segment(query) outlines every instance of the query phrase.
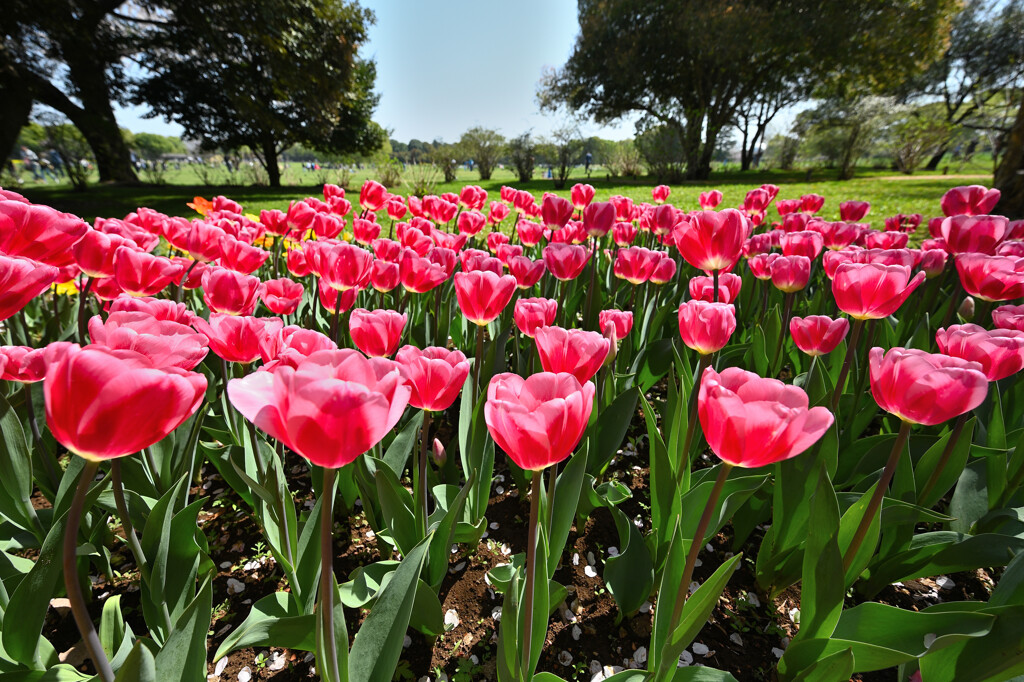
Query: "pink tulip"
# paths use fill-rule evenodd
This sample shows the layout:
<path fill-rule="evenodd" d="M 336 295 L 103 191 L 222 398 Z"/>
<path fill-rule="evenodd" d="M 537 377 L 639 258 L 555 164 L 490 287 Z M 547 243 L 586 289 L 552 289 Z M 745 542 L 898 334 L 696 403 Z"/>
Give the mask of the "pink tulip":
<path fill-rule="evenodd" d="M 873 263 L 844 263 L 837 268 L 832 283 L 832 290 L 839 308 L 855 319 L 882 319 L 894 314 L 907 298 L 925 279 L 924 273 L 919 273 L 911 279 L 909 268 L 901 266 L 889 266 Z"/>
<path fill-rule="evenodd" d="M 303 285 L 286 278 L 280 278 L 265 281 L 261 285 L 259 295 L 267 309 L 276 315 L 287 315 L 295 313 L 303 297 L 304 289 Z"/>
<path fill-rule="evenodd" d="M 371 212 L 375 212 L 383 208 L 385 202 L 388 194 L 386 188 L 378 182 L 371 180 L 366 180 L 361 188 L 359 202 L 364 209 Z"/>
<path fill-rule="evenodd" d="M 747 225 L 742 214 L 734 209 L 726 209 L 720 212 L 706 211 L 696 212 L 690 220 L 690 229 L 682 231 L 676 238 L 676 245 L 685 260 L 695 268 L 709 272 L 716 270 L 728 270 L 739 260 L 744 241 L 747 237 Z"/>
<path fill-rule="evenodd" d="M 632 330 L 633 324 L 633 313 L 629 311 L 624 311 L 613 309 L 605 310 L 599 312 L 599 327 L 603 333 L 607 335 L 610 329 L 614 334 L 614 339 L 619 340 L 626 338 Z"/>
<path fill-rule="evenodd" d="M 110 314 L 121 312 L 145 312 L 150 316 L 159 320 L 169 320 L 183 324 L 190 325 L 195 316 L 185 303 L 177 303 L 171 300 L 146 297 L 135 297 L 125 294 L 119 294 L 110 304 Z"/>
<path fill-rule="evenodd" d="M 378 443 L 397 423 L 409 400 L 411 389 L 403 378 L 398 363 L 379 358 L 368 359 L 352 349 L 319 351 L 302 360 L 295 369 L 285 366 L 271 372 L 254 372 L 243 378 L 230 380 L 227 394 L 234 407 L 258 427 L 316 465 L 336 469 L 350 463 Z"/>
<path fill-rule="evenodd" d="M 557 373 L 568 372 L 583 384 L 589 381 L 601 367 L 610 350 L 610 341 L 599 333 L 575 329 L 567 330 L 560 327 L 548 326 L 537 330 L 534 336 L 544 371 Z"/>
<path fill-rule="evenodd" d="M 547 193 L 542 200 L 541 210 L 542 220 L 545 226 L 551 229 L 557 229 L 565 226 L 568 221 L 571 217 L 573 212 L 573 206 L 571 202 L 561 197 Z"/>
<path fill-rule="evenodd" d="M 1002 329 L 1024 331 L 1024 305 L 1019 306 L 1011 305 L 1004 305 L 995 308 L 992 312 L 992 320 L 994 325 L 998 328 Z"/>
<path fill-rule="evenodd" d="M 656 285 L 663 285 L 674 279 L 677 271 L 677 265 L 674 259 L 668 256 L 663 256 L 654 269 L 650 276 L 649 282 Z"/>
<path fill-rule="evenodd" d="M 816 258 L 822 251 L 824 244 L 824 240 L 821 234 L 815 231 L 809 230 L 790 232 L 782 235 L 781 240 L 782 252 L 784 256 L 804 256 L 812 260 Z"/>
<path fill-rule="evenodd" d="M 1003 239 L 1007 233 L 1008 223 L 1007 218 L 1000 216 L 980 215 L 968 216 L 963 214 L 945 218 L 941 224 L 941 235 L 947 250 L 951 254 L 974 252 L 991 255 L 995 253 L 995 248 Z"/>
<path fill-rule="evenodd" d="M 979 363 L 989 381 L 997 381 L 1018 373 L 1024 366 L 1024 332 L 1006 329 L 987 330 L 975 324 L 952 325 L 947 329 L 940 328 L 936 333 L 936 342 L 941 353 L 966 360 Z"/>
<path fill-rule="evenodd" d="M 483 228 L 486 222 L 486 217 L 478 211 L 474 210 L 469 210 L 460 213 L 457 222 L 457 229 L 462 234 L 471 236 L 479 233 Z"/>
<path fill-rule="evenodd" d="M 811 261 L 808 257 L 800 255 L 789 256 L 783 255 L 773 260 L 771 264 L 771 279 L 775 287 L 786 293 L 792 293 L 804 289 L 810 280 Z"/>
<path fill-rule="evenodd" d="M 803 390 L 774 379 L 767 379 L 735 367 L 726 368 L 720 374 L 708 366 L 701 379 L 698 400 L 699 421 L 710 448 L 723 461 L 733 466 L 757 468 L 795 457 L 817 442 L 834 421 L 832 413 L 824 407 L 809 408 L 808 396 Z"/>
<path fill-rule="evenodd" d="M 616 222 L 612 229 L 613 240 L 618 247 L 627 247 L 634 242 L 638 234 L 638 229 L 630 223 L 626 222 Z"/>
<path fill-rule="evenodd" d="M 269 318 L 232 315 L 213 313 L 208 321 L 200 317 L 193 318 L 192 326 L 208 339 L 210 348 L 217 355 L 228 362 L 237 362 L 241 364 L 250 364 L 261 357 L 260 344 L 269 336 L 276 336 L 284 326 L 281 318 Z"/>
<path fill-rule="evenodd" d="M 25 346 L 0 346 L 0 365 L 2 373 L 0 379 L 7 381 L 13 381 L 26 384 L 40 381 L 45 378 L 47 348 L 57 350 L 63 342 L 56 342 L 45 348 L 35 349 Z"/>
<path fill-rule="evenodd" d="M 846 201 L 840 203 L 840 220 L 847 222 L 857 222 L 863 220 L 870 210 L 870 203 L 865 201 Z"/>
<path fill-rule="evenodd" d="M 134 296 L 152 296 L 160 292 L 184 271 L 183 267 L 167 259 L 123 246 L 115 250 L 114 265 L 114 278 L 121 290 Z"/>
<path fill-rule="evenodd" d="M 550 244 L 543 249 L 543 259 L 548 271 L 558 280 L 567 281 L 574 279 L 581 274 L 589 259 L 590 255 L 589 251 L 581 246 L 565 244 Z"/>
<path fill-rule="evenodd" d="M 779 254 L 775 253 L 762 253 L 754 256 L 748 259 L 747 264 L 755 278 L 762 281 L 767 281 L 772 279 L 772 275 L 771 264 L 777 259 L 783 257 Z"/>
<path fill-rule="evenodd" d="M 371 311 L 361 308 L 357 308 L 352 311 L 349 322 L 352 341 L 356 347 L 368 356 L 375 357 L 389 357 L 395 353 L 398 348 L 407 319 L 407 314 L 385 309 Z"/>
<path fill-rule="evenodd" d="M 634 285 L 639 285 L 649 280 L 655 269 L 662 260 L 662 253 L 642 247 L 630 247 L 618 250 L 613 267 L 613 273 L 615 277 L 625 280 Z"/>
<path fill-rule="evenodd" d="M 415 408 L 433 412 L 440 412 L 449 408 L 458 396 L 469 374 L 470 366 L 464 354 L 460 351 L 437 347 L 429 347 L 422 350 L 408 345 L 399 349 L 396 359 L 403 376 L 411 388 L 409 405 Z"/>
<path fill-rule="evenodd" d="M 603 237 L 609 233 L 615 224 L 615 207 L 611 204 L 607 202 L 597 202 L 588 204 L 583 210 L 582 216 L 584 229 L 589 236 L 597 238 Z"/>
<path fill-rule="evenodd" d="M 722 349 L 728 342 L 737 327 L 734 305 L 725 303 L 713 303 L 701 300 L 690 300 L 681 304 L 678 313 L 679 329 L 683 344 L 702 355 L 709 355 Z"/>
<path fill-rule="evenodd" d="M 717 207 L 721 203 L 723 196 L 722 192 L 718 190 L 712 190 L 705 192 L 701 192 L 699 196 L 699 203 L 701 210 L 711 210 Z"/>
<path fill-rule="evenodd" d="M 543 298 L 527 298 L 517 300 L 514 307 L 513 317 L 519 331 L 532 339 L 539 328 L 553 325 L 557 312 L 558 304 L 555 300 Z"/>
<path fill-rule="evenodd" d="M 342 291 L 333 288 L 328 285 L 321 279 L 318 283 L 317 295 L 320 305 L 327 311 L 332 314 L 341 314 L 351 309 L 354 305 L 359 293 L 362 290 L 353 288 Z"/>
<path fill-rule="evenodd" d="M 21 310 L 34 298 L 44 291 L 58 278 L 60 271 L 55 267 L 23 258 L 9 257 L 0 253 L 0 320 L 6 320 Z"/>
<path fill-rule="evenodd" d="M 955 187 L 946 192 L 941 201 L 942 212 L 947 216 L 966 215 L 970 216 L 988 214 L 997 204 L 1001 195 L 999 189 L 988 189 L 979 185 Z"/>
<path fill-rule="evenodd" d="M 467 272 L 455 273 L 454 284 L 457 301 L 462 312 L 470 321 L 479 326 L 486 325 L 499 317 L 511 299 L 517 287 L 516 279 L 508 275 L 501 276 L 489 271 Z"/>
<path fill-rule="evenodd" d="M 469 210 L 480 210 L 486 202 L 488 194 L 486 190 L 478 186 L 472 185 L 466 185 L 461 190 L 459 196 L 459 202 Z"/>
<path fill-rule="evenodd" d="M 577 183 L 570 189 L 570 196 L 571 202 L 577 211 L 583 211 L 593 200 L 595 195 L 595 191 L 594 187 L 588 184 Z"/>
<path fill-rule="evenodd" d="M 957 254 L 955 261 L 961 284 L 969 295 L 988 301 L 1007 301 L 1024 297 L 1024 259 L 996 256 L 990 256 L 978 253 Z"/>
<path fill-rule="evenodd" d="M 833 319 L 829 317 L 820 315 L 813 315 L 805 318 L 795 317 L 791 318 L 789 325 L 791 335 L 797 348 L 806 354 L 812 356 L 819 356 L 832 352 L 846 336 L 850 328 L 849 322 L 844 318 Z"/>
<path fill-rule="evenodd" d="M 184 370 L 193 370 L 208 354 L 208 338 L 188 326 L 174 321 L 157 319 L 145 312 L 113 312 L 105 321 L 99 316 L 93 316 L 88 323 L 89 336 L 93 344 L 115 350 L 131 350 L 147 357 L 156 368 L 164 369 L 174 367 Z"/>
<path fill-rule="evenodd" d="M 158 369 L 145 356 L 130 350 L 113 350 L 99 346 L 80 347 L 70 343 L 48 358 L 44 388 L 47 425 L 55 439 L 77 455 L 92 461 L 116 458 L 133 454 L 162 440 L 195 413 L 205 396 L 207 381 L 203 375 L 174 368 Z"/>
<path fill-rule="evenodd" d="M 533 261 L 526 257 L 522 256 L 515 256 L 506 263 L 510 273 L 516 280 L 518 288 L 523 289 L 529 289 L 536 285 L 547 269 L 542 260 Z"/>
<path fill-rule="evenodd" d="M 718 302 L 731 303 L 737 300 L 742 284 L 742 279 L 737 275 L 730 273 L 726 273 L 719 276 L 719 281 L 717 294 Z M 691 298 L 711 302 L 715 300 L 713 277 L 707 276 L 697 276 L 690 279 L 688 287 Z"/>
<path fill-rule="evenodd" d="M 980 364 L 947 355 L 928 353 L 922 350 L 897 347 L 886 351 L 876 347 L 869 351 L 869 371 L 872 395 L 879 407 L 907 422 L 928 425 L 937 425 L 972 410 L 982 403 L 988 391 L 988 380 Z"/>
<path fill-rule="evenodd" d="M 260 289 L 260 282 L 258 278 L 223 268 L 213 266 L 206 269 L 202 277 L 203 297 L 204 301 L 212 312 L 236 315 L 252 315 L 258 301 Z"/>
<path fill-rule="evenodd" d="M 32 204 L 14 200 L 0 200 L 0 253 L 25 258 L 56 267 L 62 267 L 73 263 L 72 246 L 89 230 L 89 225 L 74 215 L 59 212 L 47 206 Z"/>
<path fill-rule="evenodd" d="M 320 350 L 334 350 L 338 348 L 335 342 L 322 333 L 292 325 L 285 327 L 275 334 L 270 334 L 263 337 L 260 343 L 260 353 L 264 364 L 263 370 L 272 371 L 283 364 L 296 368 L 301 360 Z"/>
<path fill-rule="evenodd" d="M 901 232 L 869 230 L 863 233 L 863 237 L 864 245 L 869 249 L 901 249 L 907 246 L 909 239 L 909 234 Z"/>

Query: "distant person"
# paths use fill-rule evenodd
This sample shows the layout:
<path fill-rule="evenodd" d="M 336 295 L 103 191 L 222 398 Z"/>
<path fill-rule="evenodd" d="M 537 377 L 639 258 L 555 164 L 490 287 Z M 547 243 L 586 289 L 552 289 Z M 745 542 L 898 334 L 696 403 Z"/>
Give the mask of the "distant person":
<path fill-rule="evenodd" d="M 62 177 L 67 174 L 66 171 L 64 161 L 59 152 L 55 149 L 51 149 L 47 154 L 50 163 L 54 172 L 58 177 Z"/>
<path fill-rule="evenodd" d="M 38 155 L 26 146 L 21 146 L 21 156 L 23 163 L 25 169 L 32 173 L 34 180 L 41 180 L 42 178 Z"/>
<path fill-rule="evenodd" d="M 585 155 L 585 172 L 589 175 L 592 161 L 592 153 L 588 151 Z"/>

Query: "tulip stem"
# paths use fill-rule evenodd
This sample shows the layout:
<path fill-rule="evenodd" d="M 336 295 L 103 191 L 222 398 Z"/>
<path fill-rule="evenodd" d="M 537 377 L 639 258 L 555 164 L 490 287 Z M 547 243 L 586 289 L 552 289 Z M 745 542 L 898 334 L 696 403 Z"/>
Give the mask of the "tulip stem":
<path fill-rule="evenodd" d="M 199 262 L 199 261 L 195 259 L 183 275 L 180 283 L 177 287 L 175 295 L 175 301 L 179 303 L 182 302 L 184 289 L 190 274 Z"/>
<path fill-rule="evenodd" d="M 819 355 L 813 355 L 807 372 L 805 377 L 803 389 L 809 394 L 811 389 L 814 372 L 818 363 Z"/>
<path fill-rule="evenodd" d="M 714 268 L 713 273 L 713 302 L 715 303 L 719 302 L 719 270 Z"/>
<path fill-rule="evenodd" d="M 531 661 L 532 627 L 536 573 L 537 537 L 538 533 L 540 488 L 542 474 L 535 470 L 532 474 L 530 515 L 528 537 L 526 569 L 526 580 L 523 599 L 524 607 L 524 618 L 523 657 L 521 665 L 521 670 L 524 680 L 532 679 L 531 668 Z"/>
<path fill-rule="evenodd" d="M 79 295 L 78 316 L 77 321 L 79 342 L 83 344 L 87 344 L 87 332 L 86 315 L 87 299 L 93 283 L 94 279 L 90 277 L 85 279 L 85 284 Z"/>
<path fill-rule="evenodd" d="M 596 280 L 597 258 L 596 259 L 597 242 L 596 238 L 591 237 L 592 243 L 591 260 L 591 269 L 590 285 L 587 292 L 587 298 L 585 307 L 584 322 L 584 326 L 589 325 L 592 313 L 593 298 Z"/>
<path fill-rule="evenodd" d="M 858 371 L 856 379 L 856 385 L 853 395 L 853 403 L 848 415 L 845 433 L 852 436 L 854 423 L 859 410 L 860 399 L 865 390 L 869 375 L 869 370 L 866 366 L 867 362 L 868 351 L 872 347 L 877 329 L 878 321 L 873 319 L 867 322 L 867 332 L 863 362 L 858 356 Z"/>
<path fill-rule="evenodd" d="M 884 495 L 895 472 L 896 467 L 908 440 L 912 424 L 902 420 L 901 427 L 884 470 L 849 546 L 843 556 L 843 562 L 844 572 L 849 570 L 865 538 L 870 527 L 882 504 Z"/>
<path fill-rule="evenodd" d="M 114 459 L 111 463 L 112 489 L 117 511 L 121 519 L 126 542 L 134 557 L 142 580 L 149 582 L 149 569 L 142 549 L 134 530 L 129 514 L 124 493 L 119 459 Z"/>
<path fill-rule="evenodd" d="M 550 530 L 553 517 L 553 508 L 555 497 L 555 490 L 557 482 L 557 473 L 558 465 L 557 462 L 549 466 L 548 479 L 547 500 L 546 527 Z"/>
<path fill-rule="evenodd" d="M 676 478 L 676 489 L 680 489 L 691 466 L 690 457 L 690 452 L 692 445 L 692 441 L 696 432 L 699 390 L 701 379 L 706 368 L 710 365 L 711 355 L 701 354 L 690 395 L 691 402 L 688 414 L 687 429 L 683 445 L 678 457 L 678 468 Z"/>
<path fill-rule="evenodd" d="M 415 495 L 415 505 L 418 511 L 418 530 L 420 537 L 425 537 L 427 530 L 428 509 L 427 490 L 427 461 L 429 449 L 429 432 L 433 414 L 428 410 L 424 410 L 421 432 L 421 448 L 419 456 L 419 461 L 415 463 L 414 485 Z"/>
<path fill-rule="evenodd" d="M 918 504 L 922 503 L 934 489 L 944 468 L 948 462 L 965 426 L 971 412 L 964 412 L 957 420 L 950 436 L 939 460 L 927 481 L 917 497 Z"/>
<path fill-rule="evenodd" d="M 63 568 L 65 587 L 75 621 L 89 656 L 93 661 L 102 682 L 113 682 L 115 678 L 110 664 L 103 650 L 100 640 L 89 615 L 80 584 L 76 558 L 78 532 L 86 497 L 90 484 L 95 477 L 99 463 L 87 460 L 82 470 L 67 519 L 63 544 Z"/>
<path fill-rule="evenodd" d="M 775 366 L 779 359 L 787 334 L 789 319 L 792 312 L 793 299 L 794 295 L 792 292 L 787 292 L 785 297 L 783 317 L 778 340 L 772 361 L 768 369 L 776 375 L 782 370 L 781 366 L 776 372 Z"/>
<path fill-rule="evenodd" d="M 831 410 L 834 414 L 837 410 L 847 376 L 848 376 L 852 359 L 856 352 L 856 348 L 864 323 L 862 319 L 856 319 L 853 325 L 840 374 L 833 391 L 831 402 Z"/>
<path fill-rule="evenodd" d="M 321 676 L 326 680 L 340 680 L 338 657 L 336 647 L 333 611 L 334 582 L 333 577 L 333 507 L 335 488 L 336 469 L 324 468 L 321 514 L 321 530 L 320 535 L 321 551 L 320 599 L 321 637 L 327 660 L 317 662 L 327 671 Z"/>
<path fill-rule="evenodd" d="M 718 501 L 733 466 L 723 461 L 690 545 L 676 597 L 671 620 L 669 632 L 674 632 L 689 594 L 689 588 L 698 555 L 704 544 L 704 538 L 707 532 L 711 517 L 717 506 Z"/>
<path fill-rule="evenodd" d="M 474 409 L 479 397 L 481 388 L 480 384 L 481 370 L 483 362 L 483 339 L 484 329 L 482 325 L 477 325 L 476 354 L 474 358 Z"/>
<path fill-rule="evenodd" d="M 26 411 L 34 441 L 41 450 L 40 458 L 55 493 L 59 489 L 60 481 L 59 467 L 55 456 L 44 442 L 39 428 L 32 397 L 31 383 L 24 383 L 24 396 L 26 404 Z"/>

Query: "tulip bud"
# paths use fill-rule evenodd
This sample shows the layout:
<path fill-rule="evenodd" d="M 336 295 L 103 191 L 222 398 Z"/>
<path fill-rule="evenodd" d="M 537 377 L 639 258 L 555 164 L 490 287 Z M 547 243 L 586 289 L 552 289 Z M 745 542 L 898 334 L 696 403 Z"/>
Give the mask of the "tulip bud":
<path fill-rule="evenodd" d="M 447 456 L 446 451 L 439 439 L 435 438 L 433 442 L 433 458 L 435 463 L 438 468 L 443 468 L 447 461 Z"/>
<path fill-rule="evenodd" d="M 975 314 L 975 301 L 973 297 L 967 296 L 958 308 L 958 314 L 961 319 L 966 320 L 972 320 Z"/>

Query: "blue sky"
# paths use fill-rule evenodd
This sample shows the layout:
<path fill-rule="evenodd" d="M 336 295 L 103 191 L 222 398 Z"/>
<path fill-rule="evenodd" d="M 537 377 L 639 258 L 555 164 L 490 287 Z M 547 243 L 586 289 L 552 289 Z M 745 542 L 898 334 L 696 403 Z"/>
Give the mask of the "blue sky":
<path fill-rule="evenodd" d="M 377 60 L 377 92 L 382 96 L 374 118 L 402 142 L 412 139 L 456 141 L 466 129 L 478 125 L 493 128 L 510 137 L 529 130 L 543 137 L 564 122 L 559 117 L 540 113 L 534 95 L 544 69 L 562 65 L 570 54 L 578 31 L 576 0 L 519 0 L 516 4 L 475 0 L 365 0 L 361 3 L 375 12 L 377 20 L 362 54 Z M 118 121 L 135 132 L 179 134 L 181 128 L 160 119 L 144 119 L 145 107 L 119 108 Z M 634 135 L 631 119 L 612 126 L 583 125 L 581 132 L 621 140 Z"/>

